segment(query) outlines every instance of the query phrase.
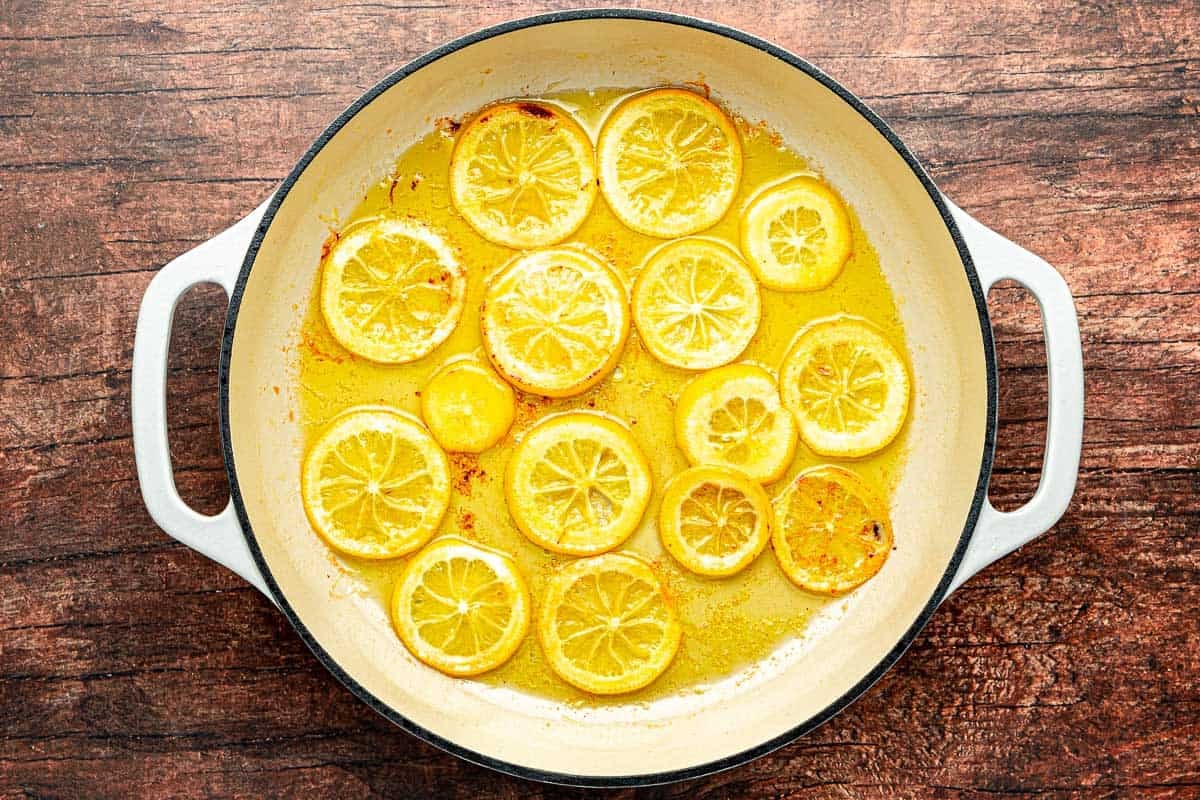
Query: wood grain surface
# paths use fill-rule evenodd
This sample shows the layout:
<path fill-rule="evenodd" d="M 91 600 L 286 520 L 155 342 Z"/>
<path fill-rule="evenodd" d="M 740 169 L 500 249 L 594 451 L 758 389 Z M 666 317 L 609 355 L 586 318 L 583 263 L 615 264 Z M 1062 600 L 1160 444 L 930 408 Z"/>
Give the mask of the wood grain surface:
<path fill-rule="evenodd" d="M 130 441 L 129 366 L 138 301 L 156 268 L 254 208 L 337 112 L 390 70 L 440 42 L 488 24 L 559 6 L 525 0 L 448 4 L 292 0 L 282 3 L 168 0 L 0 0 L 0 797 L 572 797 L 584 794 L 524 782 L 466 764 L 396 730 L 335 683 L 268 602 L 226 570 L 174 543 L 149 520 L 138 493 Z M 1200 60 L 1200 3 L 1085 1 L 1079 3 L 813 0 L 805 3 L 696 0 L 659 6 L 732 24 L 780 43 L 825 68 L 882 113 L 962 207 L 1059 267 L 1077 296 L 1088 373 L 1085 446 L 1076 501 L 1053 532 L 980 574 L 948 600 L 897 667 L 846 712 L 802 740 L 747 766 L 691 783 L 622 793 L 644 798 L 1175 798 L 1200 797 Z M 213 513 L 227 501 L 214 407 L 222 295 L 204 289 L 187 296 L 176 319 L 169 398 L 172 444 L 181 492 L 201 511 Z M 1001 286 L 990 299 L 1002 366 L 1000 450 L 991 496 L 1002 507 L 1018 506 L 1037 482 L 1045 427 L 1045 357 L 1035 304 L 1021 290 Z"/>

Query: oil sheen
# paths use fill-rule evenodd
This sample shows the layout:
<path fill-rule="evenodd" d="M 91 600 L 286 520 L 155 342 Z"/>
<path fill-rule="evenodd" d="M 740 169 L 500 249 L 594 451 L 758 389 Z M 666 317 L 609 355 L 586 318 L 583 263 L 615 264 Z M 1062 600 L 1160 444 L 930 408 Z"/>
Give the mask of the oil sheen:
<path fill-rule="evenodd" d="M 657 520 L 662 487 L 671 476 L 689 466 L 673 440 L 673 404 L 690 373 L 658 363 L 643 347 L 634 329 L 618 367 L 606 380 L 580 396 L 555 401 L 518 393 L 517 418 L 510 432 L 495 447 L 477 456 L 451 454 L 454 495 L 440 533 L 454 533 L 512 554 L 530 584 L 536 610 L 546 577 L 569 558 L 548 553 L 522 536 L 507 513 L 502 478 L 514 445 L 528 428 L 547 414 L 574 409 L 601 409 L 625 421 L 652 464 L 655 492 L 638 531 L 619 549 L 642 554 L 655 565 L 677 603 L 684 631 L 680 652 L 670 668 L 651 686 L 629 695 L 601 699 L 572 688 L 548 669 L 533 630 L 509 663 L 475 680 L 568 703 L 586 705 L 640 703 L 671 694 L 703 691 L 706 683 L 743 674 L 788 639 L 802 636 L 813 613 L 827 600 L 798 590 L 782 574 L 769 547 L 749 568 L 729 579 L 706 579 L 685 571 L 665 553 L 657 536 Z M 335 228 L 340 231 L 364 219 L 388 215 L 415 218 L 440 231 L 455 248 L 470 277 L 466 309 L 454 333 L 431 354 L 414 363 L 397 366 L 378 365 L 345 351 L 327 331 L 318 304 L 319 273 L 302 320 L 298 364 L 300 413 L 306 444 L 335 416 L 358 404 L 386 404 L 420 415 L 420 388 L 445 359 L 480 349 L 478 312 L 486 280 L 515 252 L 482 239 L 452 208 L 446 179 L 457 124 L 446 119 L 400 156 L 391 175 L 385 176 Z M 871 319 L 903 353 L 905 341 L 896 306 L 873 249 L 850 208 L 855 247 L 843 272 L 829 288 L 813 293 L 784 293 L 763 289 L 762 323 L 743 357 L 776 370 L 795 333 L 810 321 L 842 312 Z M 784 143 L 766 122 L 744 120 L 733 113 L 744 148 L 744 173 L 739 195 L 727 216 L 703 234 L 738 246 L 738 218 L 748 199 L 763 186 L 811 169 L 802 154 L 803 141 Z M 571 239 L 604 255 L 631 286 L 644 255 L 663 242 L 624 228 L 599 196 L 587 221 Z M 405 560 L 361 562 L 331 553 L 330 559 L 357 588 L 385 607 Z M 539 98 L 567 109 L 595 137 L 605 115 L 629 90 L 566 91 Z M 876 455 L 849 463 L 882 496 L 890 496 L 906 446 L 905 435 Z M 786 476 L 767 490 L 777 494 L 800 470 L 825 461 L 801 444 Z"/>

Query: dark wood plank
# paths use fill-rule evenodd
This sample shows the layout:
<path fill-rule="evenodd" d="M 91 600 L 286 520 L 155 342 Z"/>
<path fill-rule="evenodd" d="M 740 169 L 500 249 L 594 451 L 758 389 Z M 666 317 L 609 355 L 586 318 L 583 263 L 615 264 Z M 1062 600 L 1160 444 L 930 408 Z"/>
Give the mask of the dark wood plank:
<path fill-rule="evenodd" d="M 195 4 L 172 0 L 130 5 L 9 0 L 0 12 L 0 409 L 0 797 L 572 797 L 584 794 L 527 784 L 466 764 L 400 733 L 359 703 L 318 666 L 278 614 L 239 579 L 165 538 L 141 508 L 129 436 L 129 359 L 138 298 L 156 268 L 254 207 L 331 117 L 390 69 L 442 41 L 484 25 L 553 7 L 528 0 L 481 3 Z M 1077 297 L 1088 373 L 1085 447 L 1077 500 L 1053 532 L 981 574 L 948 601 L 899 665 L 854 706 L 812 735 L 750 765 L 700 781 L 616 795 L 652 798 L 1200 797 L 1200 551 L 1194 546 L 1200 505 L 1200 5 L 1187 2 L 966 3 L 702 2 L 667 6 L 726 22 L 779 42 L 820 64 L 881 111 L 960 205 L 1061 268 Z M 202 289 L 183 302 L 171 361 L 170 414 L 180 490 L 201 510 L 216 511 L 226 500 L 214 415 L 220 293 Z M 1022 290 L 1001 285 L 990 297 L 1002 368 L 1002 424 L 993 498 L 1001 508 L 1019 505 L 1036 484 L 1045 430 L 1045 359 L 1036 307 Z"/>

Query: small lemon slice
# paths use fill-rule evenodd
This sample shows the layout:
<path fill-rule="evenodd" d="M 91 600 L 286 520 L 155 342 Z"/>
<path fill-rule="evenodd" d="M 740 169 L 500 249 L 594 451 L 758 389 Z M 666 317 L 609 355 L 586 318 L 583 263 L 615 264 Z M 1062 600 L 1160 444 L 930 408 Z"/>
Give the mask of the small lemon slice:
<path fill-rule="evenodd" d="M 450 473 L 447 458 L 428 432 L 414 417 L 383 407 L 359 407 L 340 416 L 316 439 L 304 459 L 301 478 L 302 502 L 312 526 L 331 547 L 347 555 L 372 559 L 390 558 L 408 554 L 425 544 L 433 535 L 447 509 L 450 498 Z"/>
<path fill-rule="evenodd" d="M 774 549 L 783 572 L 800 588 L 819 594 L 839 596 L 860 586 L 880 570 L 892 549 L 893 534 L 887 508 L 855 473 L 837 466 L 827 465 L 812 468 L 801 473 L 774 501 L 776 522 L 772 538 Z"/>
<path fill-rule="evenodd" d="M 703 238 L 686 238 L 669 243 L 654 251 L 645 262 L 632 291 L 633 318 L 643 342 L 652 355 L 666 364 L 690 370 L 708 369 L 728 363 L 738 357 L 749 344 L 757 329 L 761 312 L 760 293 L 753 274 L 734 250 L 721 242 Z"/>
<path fill-rule="evenodd" d="M 652 485 L 649 464 L 627 428 L 607 416 L 586 412 L 572 412 L 547 417 L 526 433 L 513 453 L 506 474 L 506 497 L 510 513 L 520 530 L 534 543 L 554 552 L 572 555 L 593 555 L 615 548 L 628 538 L 638 526 L 651 495 Z"/>
<path fill-rule="evenodd" d="M 784 404 L 795 416 L 804 442 L 817 454 L 845 458 L 861 457 L 886 447 L 900 431 L 908 412 L 910 389 L 910 379 L 902 356 L 870 322 L 848 317 L 839 317 L 810 325 L 799 334 L 785 355 L 780 372 L 781 395 Z"/>
<path fill-rule="evenodd" d="M 782 407 L 776 382 L 772 375 L 761 367 L 750 364 L 736 364 L 715 369 L 692 380 L 684 389 L 676 404 L 675 428 L 678 445 L 693 465 L 716 465 L 737 468 L 759 483 L 769 483 L 781 478 L 793 460 L 797 441 L 796 423 L 789 412 Z"/>
<path fill-rule="evenodd" d="M 525 391 L 551 397 L 565 397 L 583 392 L 600 381 L 616 366 L 629 333 L 629 305 L 625 289 L 616 273 L 596 256 L 581 250 L 564 247 L 530 252 L 516 258 L 492 278 L 487 287 L 481 313 L 481 332 L 486 353 L 501 374 L 511 383 Z"/>
<path fill-rule="evenodd" d="M 430 378 L 421 393 L 422 416 L 436 440 L 446 451 L 479 453 L 495 445 L 509 430 L 515 417 L 515 396 L 511 387 L 497 376 L 490 367 L 472 357 L 454 359 L 442 365 Z"/>
<path fill-rule="evenodd" d="M 427 664 L 451 676 L 472 676 L 496 668 L 509 659 L 520 645 L 528 630 L 531 614 L 529 591 L 513 560 L 502 552 L 481 547 L 455 536 L 447 536 L 433 542 L 408 562 L 393 593 L 391 607 L 393 625 L 399 637 L 414 656 Z"/>
<path fill-rule="evenodd" d="M 725 215 L 737 194 L 742 174 L 742 146 L 733 122 L 717 105 L 694 93 L 680 89 L 658 89 L 635 95 L 618 106 L 609 116 L 600 132 L 597 150 L 601 190 L 616 216 L 629 227 L 644 234 L 664 238 L 690 235 L 711 227 Z"/>
<path fill-rule="evenodd" d="M 744 215 L 741 227 L 742 250 L 763 284 L 771 288 L 784 291 L 815 291 L 826 287 L 838 277 L 852 252 L 852 236 L 848 214 L 836 194 L 825 184 L 812 176 L 800 176 L 763 191 L 751 202 Z"/>
<path fill-rule="evenodd" d="M 329 252 L 324 265 L 321 289 L 321 309 L 330 331 L 341 344 L 355 354 L 382 363 L 407 363 L 425 356 L 444 341 L 456 327 L 464 306 L 467 283 L 465 272 L 447 243 L 438 234 L 421 224 L 408 220 L 377 218 L 345 231 Z"/>
<path fill-rule="evenodd" d="M 673 603 L 660 580 L 646 562 L 628 554 L 608 554 L 572 562 L 551 576 L 539 611 L 538 634 L 551 668 L 568 683 L 593 694 L 616 694 L 634 691 L 649 684 L 667 669 L 677 652 L 682 633 Z"/>
<path fill-rule="evenodd" d="M 552 105 L 527 101 L 498 104 L 485 109 L 462 130 L 450 162 L 450 194 L 455 207 L 480 235 L 497 244 L 522 249 L 556 244 L 571 235 L 585 220 L 597 194 L 594 152 L 587 134 L 570 116 Z"/>
<path fill-rule="evenodd" d="M 678 473 L 667 483 L 661 507 L 659 533 L 665 548 L 685 568 L 702 575 L 719 577 L 733 575 L 745 568 L 762 552 L 770 538 L 772 523 L 772 504 L 761 486 L 739 471 L 720 466 L 699 466 Z"/>

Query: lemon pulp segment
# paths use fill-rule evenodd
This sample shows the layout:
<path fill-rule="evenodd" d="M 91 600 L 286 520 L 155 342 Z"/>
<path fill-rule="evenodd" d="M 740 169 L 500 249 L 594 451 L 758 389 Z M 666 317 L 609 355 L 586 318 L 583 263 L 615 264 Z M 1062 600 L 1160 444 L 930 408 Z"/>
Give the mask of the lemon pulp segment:
<path fill-rule="evenodd" d="M 685 387 L 676 404 L 675 426 L 678 445 L 693 465 L 720 465 L 738 469 L 760 483 L 769 483 L 780 479 L 794 458 L 797 439 L 796 423 L 789 412 L 782 407 L 775 378 L 762 367 L 750 364 L 733 364 L 703 373 Z"/>
<path fill-rule="evenodd" d="M 628 300 L 624 286 L 613 270 L 595 255 L 567 247 L 533 251 L 516 258 L 491 279 L 487 287 L 481 311 L 480 326 L 486 352 L 497 369 L 511 383 L 525 391 L 550 397 L 564 397 L 581 393 L 603 379 L 618 363 L 630 328 Z"/>
<path fill-rule="evenodd" d="M 404 414 L 376 406 L 351 410 L 335 420 L 311 446 L 303 462 L 301 480 L 303 506 L 313 527 L 333 548 L 347 555 L 368 558 L 392 558 L 417 550 L 432 537 L 448 507 L 450 496 L 450 474 L 446 456 L 419 422 Z"/>
<path fill-rule="evenodd" d="M 727 245 L 717 240 L 694 237 L 674 241 L 652 252 L 642 267 L 632 293 L 633 317 L 643 343 L 655 357 L 669 365 L 691 370 L 707 369 L 725 364 L 735 359 L 746 349 L 757 330 L 761 309 L 759 289 L 753 275 L 737 253 Z"/>
<path fill-rule="evenodd" d="M 661 505 L 659 531 L 664 547 L 684 567 L 698 574 L 717 577 L 733 575 L 745 568 L 762 552 L 770 538 L 773 512 L 770 501 L 760 484 L 735 469 L 717 466 L 699 466 L 678 473 L 667 483 Z"/>
<path fill-rule="evenodd" d="M 372 360 L 385 363 L 406 363 L 423 357 L 444 341 L 455 328 L 463 310 L 467 281 L 463 269 L 445 239 L 423 224 L 409 220 L 379 217 L 348 228 L 334 243 L 323 266 L 321 300 L 322 311 L 332 334 L 347 350 Z"/>
<path fill-rule="evenodd" d="M 486 108 L 462 130 L 450 163 L 450 192 L 455 207 L 480 235 L 497 244 L 523 249 L 556 244 L 569 236 L 585 221 L 597 193 L 593 147 L 586 133 L 572 118 L 551 104 L 524 101 L 497 105 Z"/>
<path fill-rule="evenodd" d="M 643 515 L 652 490 L 650 467 L 627 428 L 607 416 L 586 412 L 574 412 L 548 417 L 527 432 L 513 453 L 506 475 L 506 497 L 509 510 L 519 529 L 533 542 L 553 552 L 575 555 L 591 555 L 607 551 L 621 544 L 634 532 Z"/>
<path fill-rule="evenodd" d="M 393 594 L 391 609 L 394 628 L 406 647 L 421 661 L 451 676 L 476 675 L 499 666 L 513 655 L 528 631 L 531 605 L 527 586 L 511 558 L 502 552 L 481 547 L 458 537 L 449 536 L 436 540 L 408 562 Z"/>
<path fill-rule="evenodd" d="M 711 101 L 683 89 L 657 89 L 632 96 L 613 110 L 600 132 L 597 150 L 601 191 L 616 216 L 629 227 L 644 234 L 664 238 L 687 236 L 713 226 L 725 215 L 738 191 L 742 173 L 742 147 L 736 128 L 727 115 Z"/>
<path fill-rule="evenodd" d="M 495 445 L 509 430 L 515 417 L 515 397 L 512 389 L 487 366 L 475 358 L 459 358 L 442 365 L 431 377 L 421 393 L 422 416 L 436 440 L 446 451 L 479 453 Z"/>
<path fill-rule="evenodd" d="M 646 562 L 634 556 L 614 553 L 573 561 L 549 578 L 538 621 L 538 635 L 551 668 L 563 679 L 581 689 L 597 694 L 621 694 L 646 686 L 666 670 L 677 652 L 682 633 L 673 604 L 657 575 Z"/>
<path fill-rule="evenodd" d="M 854 318 L 841 317 L 812 324 L 799 334 L 785 356 L 780 372 L 781 395 L 785 406 L 795 415 L 803 441 L 815 452 L 827 456 L 850 458 L 861 457 L 886 447 L 899 432 L 907 415 L 910 390 L 908 371 L 900 354 L 871 323 Z"/>
<path fill-rule="evenodd" d="M 803 471 L 775 500 L 776 525 L 772 539 L 776 556 L 785 574 L 800 588 L 819 594 L 838 596 L 853 590 L 878 573 L 892 549 L 893 533 L 887 507 L 854 472 L 837 466 L 825 465 Z"/>
<path fill-rule="evenodd" d="M 765 286 L 782 291 L 815 291 L 826 287 L 838 277 L 852 252 L 852 233 L 848 215 L 838 196 L 816 177 L 804 175 L 764 190 L 751 202 L 742 219 L 741 238 L 743 252 Z"/>

